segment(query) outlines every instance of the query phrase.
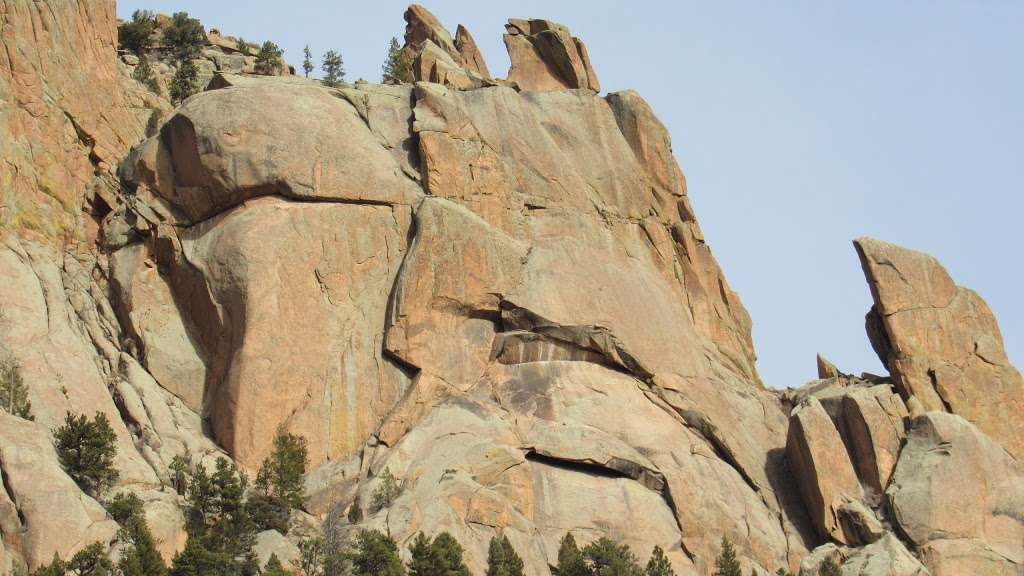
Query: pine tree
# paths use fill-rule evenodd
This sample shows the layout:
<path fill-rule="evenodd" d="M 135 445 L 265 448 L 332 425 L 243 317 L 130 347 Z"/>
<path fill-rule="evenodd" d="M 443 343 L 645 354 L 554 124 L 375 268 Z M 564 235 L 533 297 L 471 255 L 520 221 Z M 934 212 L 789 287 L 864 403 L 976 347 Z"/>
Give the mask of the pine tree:
<path fill-rule="evenodd" d="M 304 49 L 304 53 L 303 68 L 306 78 L 308 78 L 310 73 L 313 71 L 314 67 L 311 50 L 307 44 Z"/>
<path fill-rule="evenodd" d="M 572 534 L 567 532 L 561 541 L 558 553 L 558 564 L 554 571 L 555 576 L 589 576 L 589 571 L 581 553 Z"/>
<path fill-rule="evenodd" d="M 384 508 L 389 507 L 400 494 L 402 489 L 397 479 L 391 472 L 389 468 L 385 468 L 380 475 L 380 483 L 373 493 L 370 508 L 372 514 Z"/>
<path fill-rule="evenodd" d="M 343 64 L 343 60 L 340 54 L 333 50 L 327 52 L 324 56 L 322 64 L 322 68 L 324 75 L 322 80 L 323 84 L 329 87 L 335 87 L 339 86 L 345 74 Z"/>
<path fill-rule="evenodd" d="M 420 532 L 410 547 L 411 559 L 408 567 L 410 576 L 471 576 L 463 561 L 463 551 L 461 545 L 447 532 L 442 532 L 432 540 Z"/>
<path fill-rule="evenodd" d="M 304 476 L 308 462 L 308 446 L 305 438 L 279 429 L 274 440 L 274 447 L 270 455 L 264 460 L 258 473 L 255 488 L 266 495 L 273 497 L 293 508 L 300 508 L 305 503 L 304 486 Z"/>
<path fill-rule="evenodd" d="M 118 25 L 118 43 L 120 48 L 127 50 L 141 57 L 151 46 L 152 42 L 151 37 L 156 27 L 155 15 L 149 10 L 135 10 L 131 16 L 131 20 Z"/>
<path fill-rule="evenodd" d="M 171 83 L 169 90 L 172 102 L 179 103 L 198 92 L 198 70 L 191 60 L 184 60 L 179 63 L 178 68 L 173 77 Z"/>
<path fill-rule="evenodd" d="M 291 508 L 302 508 L 305 501 L 303 477 L 308 463 L 308 451 L 306 439 L 279 429 L 275 437 L 273 451 L 264 461 L 260 467 L 255 485 L 257 495 L 250 499 L 249 505 L 254 519 L 263 529 L 275 529 L 284 534 L 288 532 Z"/>
<path fill-rule="evenodd" d="M 400 46 L 398 42 L 397 38 L 393 37 L 390 42 L 386 61 L 383 67 L 383 83 L 396 84 L 409 83 L 413 80 L 412 75 L 411 64 L 407 56 Z"/>
<path fill-rule="evenodd" d="M 140 498 L 134 494 L 119 493 L 106 505 L 106 509 L 113 519 L 121 526 L 120 538 L 129 545 L 122 551 L 118 566 L 122 576 L 166 576 L 167 568 L 157 548 L 155 539 L 150 531 L 144 515 L 144 504 Z"/>
<path fill-rule="evenodd" d="M 107 556 L 104 545 L 99 542 L 95 542 L 76 553 L 66 564 L 65 570 L 70 571 L 77 576 L 111 576 L 115 573 L 113 564 Z"/>
<path fill-rule="evenodd" d="M 39 566 L 36 570 L 31 573 L 31 576 L 65 576 L 66 572 L 66 565 L 55 551 L 50 564 Z"/>
<path fill-rule="evenodd" d="M 304 538 L 298 542 L 298 546 L 300 554 L 296 567 L 300 569 L 305 576 L 324 576 L 327 548 L 326 543 L 323 537 L 315 536 L 316 537 Z"/>
<path fill-rule="evenodd" d="M 268 40 L 264 42 L 256 56 L 255 67 L 257 73 L 265 75 L 273 75 L 279 70 L 282 64 L 282 59 L 283 51 L 274 43 Z"/>
<path fill-rule="evenodd" d="M 292 576 L 289 572 L 285 570 L 281 562 L 275 553 L 272 553 L 265 566 L 262 573 L 263 576 Z M 305 572 L 305 576 L 315 576 L 313 575 Z"/>
<path fill-rule="evenodd" d="M 145 86 L 152 92 L 159 95 L 161 92 L 159 84 L 146 56 L 139 56 L 139 63 L 133 72 L 132 77 Z"/>
<path fill-rule="evenodd" d="M 583 556 L 589 568 L 590 573 L 596 576 L 641 576 L 642 572 L 637 559 L 627 545 L 619 544 L 608 538 L 602 537 L 586 546 L 583 550 Z"/>
<path fill-rule="evenodd" d="M 258 573 L 259 566 L 253 548 L 256 538 L 256 525 L 251 518 L 244 500 L 244 484 L 233 464 L 224 458 L 218 458 L 214 473 L 210 475 L 203 465 L 197 466 L 186 493 L 185 526 L 188 537 L 186 549 L 174 558 L 171 571 L 172 576 L 186 576 L 212 574 L 245 575 Z"/>
<path fill-rule="evenodd" d="M 175 58 L 180 61 L 191 60 L 198 56 L 201 47 L 206 40 L 206 36 L 202 25 L 199 20 L 190 17 L 186 11 L 173 14 L 170 24 L 163 32 L 164 42 L 171 50 Z"/>
<path fill-rule="evenodd" d="M 21 365 L 12 357 L 5 357 L 0 360 L 0 408 L 12 415 L 28 420 L 35 420 L 31 412 L 31 403 L 28 397 L 28 387 L 24 382 L 21 372 Z"/>
<path fill-rule="evenodd" d="M 671 566 L 661 547 L 656 545 L 653 549 L 651 556 L 645 568 L 645 576 L 676 576 Z"/>
<path fill-rule="evenodd" d="M 352 576 L 405 576 L 406 572 L 398 553 L 397 544 L 389 537 L 377 531 L 362 530 L 356 536 L 355 549 L 352 555 Z"/>
<path fill-rule="evenodd" d="M 735 553 L 735 548 L 727 538 L 723 536 L 721 547 L 722 551 L 716 560 L 714 576 L 742 576 L 741 567 Z"/>
<path fill-rule="evenodd" d="M 67 412 L 64 425 L 54 430 L 55 447 L 61 464 L 67 472 L 83 490 L 94 496 L 98 496 L 117 481 L 119 474 L 112 464 L 117 453 L 116 436 L 105 414 L 98 411 L 90 422 L 85 415 L 77 415 Z"/>
<path fill-rule="evenodd" d="M 488 565 L 486 576 L 524 576 L 524 563 L 513 547 L 506 535 L 499 537 L 495 537 L 491 539 L 488 552 Z"/>

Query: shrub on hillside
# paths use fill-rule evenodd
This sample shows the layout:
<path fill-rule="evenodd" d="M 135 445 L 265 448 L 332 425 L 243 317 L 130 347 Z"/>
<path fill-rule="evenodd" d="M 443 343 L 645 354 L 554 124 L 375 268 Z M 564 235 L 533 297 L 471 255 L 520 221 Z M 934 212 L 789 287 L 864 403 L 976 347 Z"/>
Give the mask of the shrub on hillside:
<path fill-rule="evenodd" d="M 115 483 L 119 475 L 113 464 L 117 451 L 116 436 L 105 414 L 97 412 L 92 420 L 81 414 L 77 415 L 67 412 L 65 420 L 65 424 L 54 430 L 54 441 L 59 460 L 65 470 L 83 490 L 94 496 L 98 496 Z"/>

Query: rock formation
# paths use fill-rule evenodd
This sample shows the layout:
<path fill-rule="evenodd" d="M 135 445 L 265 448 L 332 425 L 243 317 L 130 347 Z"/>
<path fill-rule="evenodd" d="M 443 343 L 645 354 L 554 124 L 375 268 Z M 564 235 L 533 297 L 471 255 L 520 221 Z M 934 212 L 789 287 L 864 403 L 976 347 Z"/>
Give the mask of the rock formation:
<path fill-rule="evenodd" d="M 510 20 L 505 39 L 513 63 L 507 79 L 493 79 L 469 32 L 460 27 L 454 39 L 424 7 L 408 8 L 405 50 L 412 62 L 415 84 L 325 87 L 312 80 L 244 74 L 224 37 L 210 34 L 211 51 L 226 57 L 204 91 L 172 111 L 130 79 L 131 64 L 115 55 L 113 3 L 3 1 L 0 136 L 16 144 L 3 179 L 4 232 L 0 255 L 1 351 L 16 358 L 30 387 L 35 423 L 0 412 L 0 573 L 70 555 L 95 540 L 111 542 L 118 531 L 97 500 L 82 493 L 57 462 L 48 438 L 67 410 L 107 413 L 118 437 L 119 490 L 139 493 L 166 558 L 184 546 L 182 499 L 169 487 L 171 459 L 188 452 L 200 464 L 225 453 L 251 475 L 269 453 L 276 429 L 302 434 L 310 444 L 305 523 L 348 534 L 354 528 L 384 528 L 405 548 L 417 532 L 450 532 L 461 542 L 473 573 L 482 573 L 491 536 L 508 535 L 532 574 L 548 574 L 567 530 L 583 543 L 607 534 L 643 556 L 659 544 L 679 575 L 709 574 L 724 536 L 735 544 L 746 574 L 796 570 L 809 574 L 826 558 L 840 559 L 844 574 L 1016 574 L 1024 567 L 1024 500 L 1020 464 L 1020 376 L 1006 358 L 994 318 L 977 295 L 956 285 L 929 257 L 871 240 L 856 242 L 875 301 L 867 331 L 892 376 L 849 376 L 819 357 L 817 381 L 789 391 L 765 390 L 757 375 L 749 315 L 724 278 L 698 225 L 667 131 L 641 97 L 630 90 L 602 96 L 584 45 L 562 26 L 545 20 Z M 295 557 L 294 537 L 267 530 L 258 537 L 258 556 Z M 403 491 L 388 507 L 371 506 L 385 469 L 400 479 Z M 42 181 L 52 166 L 62 166 L 59 198 Z M 80 88 L 102 79 L 115 95 Z M 41 18 L 55 24 L 27 34 Z"/>

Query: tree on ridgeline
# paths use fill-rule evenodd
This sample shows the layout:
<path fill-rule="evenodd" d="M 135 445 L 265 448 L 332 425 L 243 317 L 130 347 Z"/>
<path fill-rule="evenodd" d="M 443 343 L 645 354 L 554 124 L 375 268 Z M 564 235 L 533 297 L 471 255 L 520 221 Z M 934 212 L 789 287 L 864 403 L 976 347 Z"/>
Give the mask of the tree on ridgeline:
<path fill-rule="evenodd" d="M 258 74 L 269 75 L 274 75 L 279 71 L 282 65 L 282 60 L 283 50 L 274 43 L 268 40 L 264 42 L 256 56 L 255 69 Z"/>
<path fill-rule="evenodd" d="M 322 70 L 324 74 L 322 81 L 325 86 L 332 87 L 338 87 L 343 79 L 345 74 L 343 60 L 340 54 L 334 50 L 330 50 L 324 55 L 322 63 Z"/>
<path fill-rule="evenodd" d="M 390 84 L 398 84 L 409 83 L 413 80 L 412 75 L 411 64 L 407 56 L 399 44 L 397 38 L 393 37 L 390 42 L 386 60 L 383 66 L 383 82 Z"/>
<path fill-rule="evenodd" d="M 306 78 L 308 78 L 310 73 L 314 70 L 314 66 L 312 58 L 312 54 L 310 49 L 307 44 L 304 49 L 304 53 L 303 68 Z"/>

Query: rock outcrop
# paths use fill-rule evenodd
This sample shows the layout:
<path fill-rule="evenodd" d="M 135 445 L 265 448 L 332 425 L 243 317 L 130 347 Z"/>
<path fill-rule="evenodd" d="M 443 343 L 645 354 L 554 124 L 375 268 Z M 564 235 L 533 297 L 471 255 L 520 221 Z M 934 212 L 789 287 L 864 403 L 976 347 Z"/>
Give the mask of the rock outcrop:
<path fill-rule="evenodd" d="M 303 435 L 311 450 L 303 528 L 323 521 L 331 541 L 361 527 L 385 529 L 404 549 L 417 532 L 450 532 L 463 544 L 470 569 L 481 574 L 492 536 L 508 535 L 531 574 L 548 574 L 566 531 L 583 543 L 611 535 L 643 557 L 658 544 L 679 575 L 709 574 L 724 536 L 735 544 L 745 573 L 795 569 L 810 575 L 829 557 L 842 562 L 843 575 L 1017 574 L 1024 565 L 1024 480 L 1020 466 L 1021 376 L 1007 361 L 995 320 L 977 295 L 955 285 L 934 259 L 873 240 L 856 243 L 875 299 L 867 331 L 892 376 L 847 375 L 819 356 L 817 381 L 783 392 L 765 389 L 757 375 L 750 317 L 720 271 L 696 219 L 667 131 L 641 97 L 629 90 L 602 96 L 584 45 L 563 26 L 544 20 L 510 20 L 505 39 L 513 63 L 507 80 L 492 78 L 473 39 L 461 25 L 453 38 L 429 12 L 414 4 L 406 13 L 406 50 L 417 83 L 328 87 L 301 77 L 248 75 L 236 41 L 208 34 L 209 88 L 171 112 L 163 99 L 141 98 L 126 60 L 116 58 L 112 2 L 3 2 L 0 133 L 15 143 L 3 178 L 4 233 L 0 247 L 0 352 L 14 357 L 30 390 L 35 422 L 0 413 L 0 575 L 69 555 L 94 541 L 113 542 L 118 530 L 98 501 L 79 490 L 57 461 L 48 436 L 68 411 L 107 414 L 117 437 L 118 490 L 137 493 L 165 558 L 184 547 L 182 500 L 171 488 L 171 459 L 188 454 L 198 466 L 225 454 L 251 475 L 270 452 L 277 429 Z M 264 530 L 257 539 L 259 559 L 295 557 L 295 537 Z M 373 503 L 385 469 L 399 479 L 403 490 L 387 507 Z M 56 197 L 41 178 L 56 166 L 64 186 Z M 107 81 L 112 95 L 83 87 Z M 80 241 L 57 243 L 63 230 Z"/>
<path fill-rule="evenodd" d="M 509 19 L 504 40 L 511 62 L 507 80 L 515 83 L 523 90 L 534 91 L 574 89 L 586 89 L 600 93 L 600 84 L 590 62 L 588 51 L 582 41 L 572 35 L 566 26 L 548 20 L 536 19 L 527 20 Z"/>
<path fill-rule="evenodd" d="M 974 291 L 956 286 L 944 268 L 931 256 L 870 239 L 859 239 L 855 243 L 875 301 L 868 322 L 881 328 L 874 332 L 873 342 L 881 360 L 891 371 L 895 385 L 904 398 L 916 397 L 927 411 L 946 411 L 962 416 L 998 442 L 1018 459 L 1024 457 L 1024 420 L 1018 417 L 1024 410 L 1024 380 L 1007 358 L 998 325 L 990 309 Z"/>

